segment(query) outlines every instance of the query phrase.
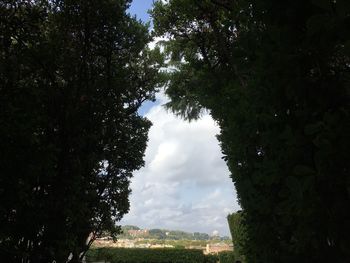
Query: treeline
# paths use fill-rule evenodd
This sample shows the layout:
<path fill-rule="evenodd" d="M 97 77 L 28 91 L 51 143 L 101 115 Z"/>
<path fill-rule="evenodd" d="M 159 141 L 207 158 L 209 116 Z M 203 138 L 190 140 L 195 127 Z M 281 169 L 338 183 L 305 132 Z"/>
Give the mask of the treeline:
<path fill-rule="evenodd" d="M 149 239 L 168 240 L 227 240 L 231 239 L 227 236 L 222 237 L 220 236 L 210 236 L 209 234 L 205 233 L 196 232 L 192 233 L 183 231 L 178 231 L 162 229 L 151 229 L 144 233 L 141 233 L 137 235 L 132 235 L 127 231 L 132 230 L 141 230 L 140 228 L 136 226 L 127 225 L 121 227 L 122 233 L 117 237 L 120 238 L 125 238 L 132 239 L 136 237 L 141 237 Z"/>
<path fill-rule="evenodd" d="M 155 92 L 162 81 L 158 70 L 162 65 L 162 57 L 157 50 L 149 51 L 146 44 L 151 40 L 147 27 L 126 13 L 131 1 L 125 0 L 57 0 L 53 1 L 39 0 L 0 0 L 0 227 L 0 262 L 24 262 L 46 263 L 80 262 L 94 239 L 105 229 L 114 237 L 120 230 L 116 224 L 129 209 L 129 182 L 133 172 L 144 165 L 143 159 L 150 122 L 138 114 L 138 110 L 144 100 L 153 100 Z"/>

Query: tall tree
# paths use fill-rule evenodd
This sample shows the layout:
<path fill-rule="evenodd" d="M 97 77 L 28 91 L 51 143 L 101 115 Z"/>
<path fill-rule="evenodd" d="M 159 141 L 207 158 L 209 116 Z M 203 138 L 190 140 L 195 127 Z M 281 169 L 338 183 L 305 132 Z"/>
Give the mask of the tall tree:
<path fill-rule="evenodd" d="M 168 105 L 174 112 L 188 119 L 199 118 L 202 109 L 208 109 L 221 128 L 219 140 L 238 193 L 238 197 L 245 214 L 249 242 L 245 250 L 248 262 L 346 262 L 350 260 L 350 220 L 348 210 L 350 205 L 349 178 L 350 115 L 349 90 L 350 69 L 349 65 L 350 15 L 349 1 L 342 0 L 332 1 L 315 0 L 301 1 L 254 0 L 248 1 L 204 0 L 171 0 L 166 2 L 157 1 L 153 11 L 156 34 L 166 36 L 169 40 L 164 44 L 173 70 L 170 76 L 170 82 L 166 92 L 172 100 Z"/>
<path fill-rule="evenodd" d="M 129 181 L 134 171 L 142 166 L 150 122 L 137 113 L 143 101 L 154 99 L 154 92 L 161 83 L 162 78 L 158 71 L 163 62 L 158 50 L 150 51 L 145 47 L 150 39 L 147 27 L 126 13 L 130 1 L 104 0 L 100 1 L 86 0 L 29 1 L 19 0 L 14 1 L 0 1 L 0 67 L 0 108 L 0 163 L 1 167 L 0 188 L 0 257 L 7 262 L 66 262 L 70 257 L 70 262 L 79 262 L 91 243 L 101 231 L 108 230 L 115 236 L 120 229 L 115 225 L 129 209 Z"/>
<path fill-rule="evenodd" d="M 245 223 L 244 214 L 241 210 L 236 212 L 228 215 L 227 218 L 231 235 L 234 248 L 234 256 L 236 260 L 240 260 L 241 262 L 245 262 L 245 255 L 244 257 L 245 252 L 244 250 L 247 245 L 245 244 L 248 242 Z"/>

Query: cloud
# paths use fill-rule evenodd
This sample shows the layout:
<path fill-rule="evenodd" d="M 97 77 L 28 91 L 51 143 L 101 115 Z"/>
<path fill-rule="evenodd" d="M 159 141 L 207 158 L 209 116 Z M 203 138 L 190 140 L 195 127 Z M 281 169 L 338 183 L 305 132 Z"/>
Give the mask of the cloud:
<path fill-rule="evenodd" d="M 160 228 L 184 230 L 193 232 L 197 231 L 211 233 L 215 230 L 219 231 L 221 235 L 230 235 L 226 219 L 227 214 L 239 209 L 233 184 L 231 180 L 225 163 L 221 158 L 222 154 L 216 138 L 219 128 L 209 115 L 204 115 L 199 121 L 187 122 L 166 111 L 162 105 L 168 100 L 161 92 L 157 97 L 160 103 L 151 108 L 145 116 L 151 120 L 153 125 L 149 133 L 149 141 L 145 156 L 145 167 L 135 173 L 131 185 L 132 193 L 130 197 L 131 209 L 128 215 L 122 220 L 121 224 L 133 224 L 145 228 Z"/>
<path fill-rule="evenodd" d="M 154 37 L 154 39 L 148 44 L 148 48 L 152 49 L 151 50 L 155 48 L 158 44 L 158 47 L 160 43 L 164 41 L 168 41 L 169 39 L 169 38 L 162 36 L 160 37 Z M 160 46 L 161 48 L 161 45 Z"/>

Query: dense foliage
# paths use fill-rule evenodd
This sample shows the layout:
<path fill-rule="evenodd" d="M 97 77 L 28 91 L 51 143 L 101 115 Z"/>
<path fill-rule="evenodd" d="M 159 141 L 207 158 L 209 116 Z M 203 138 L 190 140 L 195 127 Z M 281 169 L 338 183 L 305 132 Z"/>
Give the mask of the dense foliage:
<path fill-rule="evenodd" d="M 234 252 L 233 253 L 236 260 L 240 260 L 241 262 L 245 262 L 245 255 L 244 257 L 245 252 L 244 250 L 249 242 L 248 238 L 247 237 L 247 232 L 244 219 L 244 214 L 242 211 L 238 211 L 238 212 L 230 214 L 227 217 L 228 222 L 234 248 Z"/>
<path fill-rule="evenodd" d="M 218 255 L 219 263 L 233 263 L 237 261 L 234 261 L 238 258 L 236 258 L 234 252 L 229 251 L 226 251 L 218 253 Z"/>
<path fill-rule="evenodd" d="M 174 230 L 156 229 L 150 229 L 149 232 L 150 236 L 148 237 L 157 239 L 176 240 L 209 240 L 210 236 L 209 235 L 205 233 L 201 233 L 197 232 L 193 233 L 181 231 Z"/>
<path fill-rule="evenodd" d="M 348 212 L 350 205 L 349 155 L 350 141 L 350 2 L 346 0 L 327 1 L 323 0 L 250 0 L 246 1 L 212 0 L 170 0 L 156 2 L 153 15 L 156 34 L 170 39 L 164 44 L 169 57 L 172 70 L 166 92 L 172 100 L 168 105 L 174 112 L 188 119 L 198 118 L 203 109 L 207 109 L 220 126 L 221 132 L 218 138 L 238 193 L 239 201 L 244 211 L 249 241 L 245 249 L 248 262 L 350 262 L 350 217 Z"/>
<path fill-rule="evenodd" d="M 145 232 L 141 232 L 139 235 L 135 234 L 132 235 L 127 231 L 132 230 L 140 230 L 140 227 L 127 225 L 121 227 L 122 233 L 117 238 L 124 238 L 133 239 L 139 237 L 150 239 L 165 240 L 204 240 L 230 240 L 229 236 L 211 236 L 207 233 L 193 232 L 188 232 L 176 230 L 160 229 L 150 229 Z"/>
<path fill-rule="evenodd" d="M 229 240 L 222 241 L 218 240 L 187 240 L 183 239 L 179 240 L 169 240 L 149 239 L 140 239 L 136 241 L 133 243 L 137 246 L 142 245 L 146 246 L 151 245 L 161 245 L 170 246 L 176 248 L 188 248 L 190 247 L 198 249 L 201 248 L 205 249 L 206 245 L 208 244 L 212 244 L 216 245 L 219 244 L 223 246 L 226 245 L 231 245 L 233 241 Z"/>
<path fill-rule="evenodd" d="M 114 235 L 119 231 L 115 224 L 129 209 L 129 181 L 133 171 L 142 167 L 150 121 L 137 114 L 138 109 L 143 101 L 154 98 L 154 90 L 161 81 L 158 70 L 162 62 L 159 52 L 144 49 L 150 39 L 147 27 L 126 13 L 130 0 L 57 0 L 53 1 L 37 0 L 0 0 L 0 211 L 0 257 L 2 262 L 66 262 L 71 255 L 71 262 L 78 262 L 95 237 L 103 230 L 108 230 Z"/>
<path fill-rule="evenodd" d="M 150 263 L 148 262 L 157 263 L 217 263 L 217 257 L 212 255 L 204 255 L 201 250 L 181 249 L 147 249 L 115 248 L 100 248 L 90 250 L 87 254 L 87 262 L 92 262 L 98 260 L 104 260 L 108 261 L 112 263 Z"/>

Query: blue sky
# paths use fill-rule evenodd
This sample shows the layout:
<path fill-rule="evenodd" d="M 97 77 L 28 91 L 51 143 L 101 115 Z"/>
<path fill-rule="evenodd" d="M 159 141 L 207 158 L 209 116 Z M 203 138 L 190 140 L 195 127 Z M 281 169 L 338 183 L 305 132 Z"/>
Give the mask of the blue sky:
<path fill-rule="evenodd" d="M 132 15 L 136 15 L 138 19 L 140 19 L 144 22 L 150 22 L 150 18 L 151 19 L 147 11 L 152 8 L 152 6 L 153 0 L 134 0 L 131 5 L 129 9 L 129 11 Z"/>
<path fill-rule="evenodd" d="M 226 218 L 227 214 L 240 209 L 237 203 L 236 193 L 226 165 L 222 158 L 222 154 L 216 136 L 220 131 L 218 127 L 209 114 L 205 114 L 201 119 L 190 123 L 179 118 L 164 109 L 162 105 L 169 100 L 161 91 L 157 96 L 156 103 L 146 102 L 141 108 L 139 113 L 151 120 L 153 124 L 149 133 L 149 140 L 145 155 L 145 167 L 135 172 L 131 181 L 130 212 L 122 219 L 121 224 L 129 224 L 136 225 L 142 228 L 158 228 L 189 231 L 190 232 L 205 232 L 210 234 L 217 230 L 222 235 L 229 235 L 229 230 Z M 129 10 L 131 14 L 135 15 L 144 22 L 149 22 L 150 18 L 146 11 L 152 7 L 152 0 L 134 0 Z"/>
<path fill-rule="evenodd" d="M 151 18 L 148 12 L 152 7 L 153 0 L 134 0 L 131 5 L 129 9 L 130 14 L 135 15 L 136 15 L 137 19 L 142 20 L 144 23 L 151 22 Z M 145 115 L 155 104 L 154 102 L 146 101 L 140 109 L 139 112 L 141 115 Z"/>

